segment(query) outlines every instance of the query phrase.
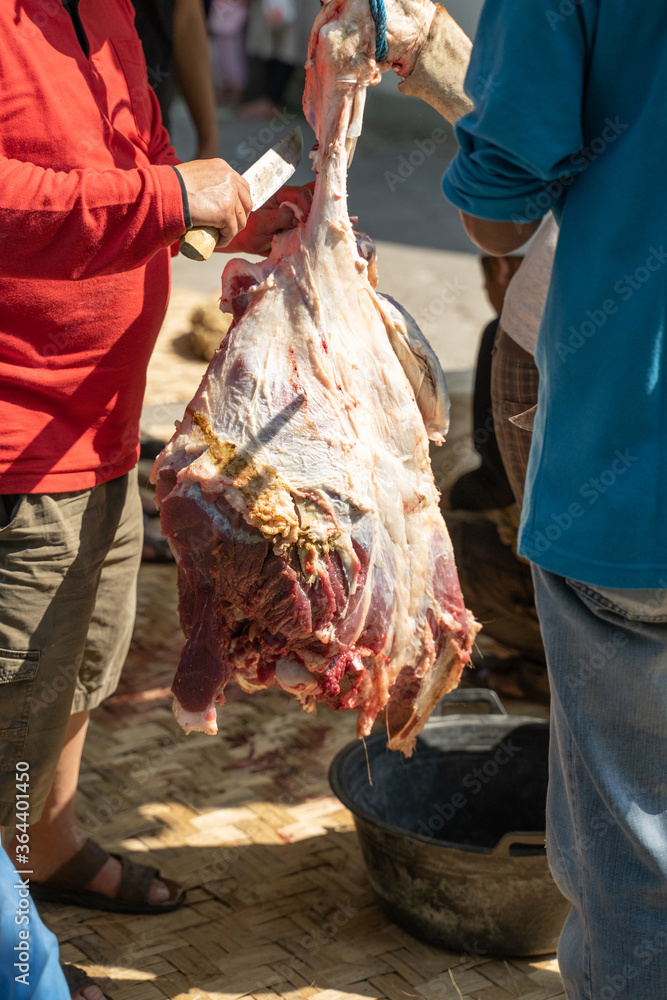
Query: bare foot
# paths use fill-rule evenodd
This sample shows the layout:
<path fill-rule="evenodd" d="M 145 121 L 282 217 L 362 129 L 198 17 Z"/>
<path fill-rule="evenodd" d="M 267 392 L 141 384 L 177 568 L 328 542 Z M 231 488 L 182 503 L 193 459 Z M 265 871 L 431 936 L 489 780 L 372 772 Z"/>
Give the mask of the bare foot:
<path fill-rule="evenodd" d="M 105 996 L 100 987 L 93 982 L 82 968 L 68 964 L 62 964 L 61 968 L 65 978 L 66 984 L 69 990 L 76 990 L 72 995 L 72 1000 L 105 1000 Z"/>
<path fill-rule="evenodd" d="M 104 1000 L 104 994 L 98 986 L 94 985 L 90 985 L 81 990 L 77 991 L 77 993 L 73 995 L 72 1000 Z"/>

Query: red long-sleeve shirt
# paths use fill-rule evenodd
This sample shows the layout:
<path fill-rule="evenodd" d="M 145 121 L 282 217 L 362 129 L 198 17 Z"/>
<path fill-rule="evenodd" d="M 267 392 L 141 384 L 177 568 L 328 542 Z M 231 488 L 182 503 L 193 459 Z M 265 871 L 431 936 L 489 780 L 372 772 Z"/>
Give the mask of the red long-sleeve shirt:
<path fill-rule="evenodd" d="M 0 5 L 0 493 L 61 492 L 87 488 L 126 473 L 137 462 L 138 426 L 148 360 L 164 314 L 169 292 L 169 247 L 185 230 L 181 189 L 173 164 L 178 162 L 151 91 L 130 0 L 80 0 L 79 12 L 89 42 L 90 58 L 86 57 L 62 0 L 21 0 Z"/>

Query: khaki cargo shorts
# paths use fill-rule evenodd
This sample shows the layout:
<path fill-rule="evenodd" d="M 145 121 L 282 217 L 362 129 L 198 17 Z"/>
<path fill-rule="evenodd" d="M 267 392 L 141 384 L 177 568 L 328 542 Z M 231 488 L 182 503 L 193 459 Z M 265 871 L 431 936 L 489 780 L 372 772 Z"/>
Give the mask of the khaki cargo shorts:
<path fill-rule="evenodd" d="M 130 642 L 136 605 L 136 580 L 142 548 L 142 512 L 136 471 L 88 490 L 53 494 L 0 495 L 0 825 L 15 825 L 16 762 L 29 764 L 30 822 L 38 820 L 51 786 L 70 714 L 95 708 L 115 690 Z"/>

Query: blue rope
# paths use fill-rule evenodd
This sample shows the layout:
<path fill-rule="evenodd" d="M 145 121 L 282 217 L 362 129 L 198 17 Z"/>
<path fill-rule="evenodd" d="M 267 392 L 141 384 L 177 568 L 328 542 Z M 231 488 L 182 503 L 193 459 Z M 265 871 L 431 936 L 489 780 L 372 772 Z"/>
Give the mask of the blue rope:
<path fill-rule="evenodd" d="M 377 62 L 382 62 L 386 61 L 388 50 L 388 45 L 386 35 L 386 13 L 384 0 L 369 0 L 372 16 L 375 24 L 376 40 L 375 58 Z"/>

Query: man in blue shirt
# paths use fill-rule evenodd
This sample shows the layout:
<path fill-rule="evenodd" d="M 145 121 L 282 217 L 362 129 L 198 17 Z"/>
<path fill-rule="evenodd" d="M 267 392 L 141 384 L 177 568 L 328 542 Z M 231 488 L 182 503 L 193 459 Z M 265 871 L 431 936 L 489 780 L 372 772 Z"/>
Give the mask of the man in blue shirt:
<path fill-rule="evenodd" d="M 664 369 L 667 316 L 667 228 L 665 96 L 667 92 L 667 4 L 637 5 L 626 0 L 486 0 L 464 87 L 474 107 L 456 110 L 451 100 L 451 52 L 460 64 L 464 46 L 446 39 L 445 16 L 419 0 L 387 0 L 389 26 L 395 2 L 402 9 L 395 37 L 390 34 L 390 61 L 405 80 L 400 89 L 424 98 L 457 123 L 460 151 L 442 182 L 447 196 L 460 208 L 467 233 L 489 254 L 512 253 L 531 235 L 551 208 L 560 222 L 560 237 L 536 354 L 540 375 L 540 394 L 523 511 L 520 551 L 533 562 L 538 608 L 549 662 L 552 693 L 552 750 L 547 822 L 549 859 L 558 884 L 573 905 L 558 948 L 561 971 L 570 1000 L 656 1000 L 667 991 L 667 461 L 667 375 Z"/>

